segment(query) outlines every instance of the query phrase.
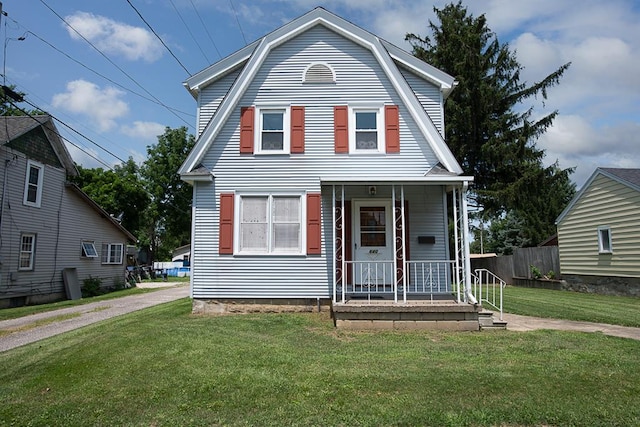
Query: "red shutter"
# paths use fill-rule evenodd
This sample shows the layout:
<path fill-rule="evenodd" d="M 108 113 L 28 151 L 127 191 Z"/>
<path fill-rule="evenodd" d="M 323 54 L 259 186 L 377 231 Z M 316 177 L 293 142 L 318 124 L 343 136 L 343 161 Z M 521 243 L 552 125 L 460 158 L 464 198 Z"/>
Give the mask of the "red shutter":
<path fill-rule="evenodd" d="M 305 108 L 301 106 L 291 106 L 291 153 L 304 153 L 305 149 Z"/>
<path fill-rule="evenodd" d="M 224 193 L 220 195 L 220 204 L 219 208 L 220 212 L 219 246 L 219 254 L 233 254 L 233 244 L 234 226 L 233 222 L 234 218 L 234 193 Z"/>
<path fill-rule="evenodd" d="M 334 106 L 334 135 L 335 153 L 349 153 L 348 132 L 348 106 Z"/>
<path fill-rule="evenodd" d="M 321 255 L 321 193 L 309 193 L 307 196 L 307 255 Z"/>
<path fill-rule="evenodd" d="M 398 106 L 394 105 L 387 105 L 385 108 L 385 131 L 386 153 L 399 153 L 400 151 L 399 117 Z"/>
<path fill-rule="evenodd" d="M 255 111 L 254 107 L 241 107 L 240 134 L 240 154 L 253 154 L 254 150 L 254 119 Z"/>

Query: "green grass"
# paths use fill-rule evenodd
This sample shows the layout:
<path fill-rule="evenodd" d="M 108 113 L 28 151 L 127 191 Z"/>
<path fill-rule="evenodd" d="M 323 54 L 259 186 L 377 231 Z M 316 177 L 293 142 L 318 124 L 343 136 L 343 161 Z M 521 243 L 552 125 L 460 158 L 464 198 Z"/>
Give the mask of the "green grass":
<path fill-rule="evenodd" d="M 159 289 L 145 288 L 138 288 L 136 287 L 112 292 L 99 296 L 74 300 L 68 300 L 47 304 L 35 305 L 11 308 L 0 309 L 0 320 L 7 320 L 38 313 L 46 312 L 62 308 L 70 307 L 117 298 L 124 296 L 146 293 L 155 291 Z"/>
<path fill-rule="evenodd" d="M 634 297 L 624 297 L 563 291 L 509 286 L 505 288 L 503 301 L 504 311 L 510 313 L 532 316 L 594 322 L 636 327 L 640 327 L 640 298 Z"/>
<path fill-rule="evenodd" d="M 185 425 L 266 426 L 300 425 L 329 426 L 431 425 L 446 426 L 511 426 L 542 425 L 585 426 L 640 425 L 640 342 L 597 334 L 542 331 L 522 333 L 503 331 L 490 333 L 396 332 L 357 333 L 335 330 L 326 314 L 276 314 L 203 317 L 190 315 L 190 300 L 183 299 L 94 325 L 0 354 L 0 420 L 6 425 L 59 425 L 74 426 L 97 425 L 167 426 Z"/>

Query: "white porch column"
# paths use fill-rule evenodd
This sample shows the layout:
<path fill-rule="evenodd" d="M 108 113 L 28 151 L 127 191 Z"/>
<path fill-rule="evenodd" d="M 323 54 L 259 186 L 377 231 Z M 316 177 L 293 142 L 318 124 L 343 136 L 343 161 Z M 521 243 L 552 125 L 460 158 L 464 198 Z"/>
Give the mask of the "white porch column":
<path fill-rule="evenodd" d="M 453 215 L 454 227 L 454 241 L 455 249 L 454 247 L 455 261 L 454 270 L 457 295 L 457 301 L 458 303 L 462 302 L 460 289 L 463 282 L 461 274 L 463 268 L 462 268 L 460 256 L 460 238 L 459 234 L 461 230 L 459 230 L 460 226 L 460 222 L 458 216 L 458 202 L 460 204 L 459 193 L 456 187 L 453 187 L 452 194 Z"/>
<path fill-rule="evenodd" d="M 471 271 L 470 259 L 469 238 L 469 227 L 467 203 L 468 182 L 464 181 L 461 193 L 462 235 L 462 246 L 463 244 L 462 253 L 463 259 L 465 290 L 465 301 L 471 304 L 476 304 L 477 301 L 472 292 Z"/>
<path fill-rule="evenodd" d="M 410 236 L 406 233 L 405 206 L 404 184 L 401 184 L 401 193 L 400 210 L 401 214 L 402 244 L 401 246 L 402 250 L 402 259 L 403 263 L 402 268 L 403 299 L 404 303 L 408 302 L 407 301 L 407 272 L 406 245 L 410 243 Z"/>
<path fill-rule="evenodd" d="M 342 287 L 342 302 L 345 303 L 346 299 L 346 290 L 348 275 L 345 256 L 346 256 L 345 239 L 345 194 L 344 183 L 341 186 L 341 250 L 341 265 L 342 273 L 341 271 Z"/>
<path fill-rule="evenodd" d="M 337 303 L 337 282 L 336 273 L 337 269 L 336 250 L 336 206 L 335 185 L 332 185 L 332 252 L 331 259 L 333 283 L 333 303 Z"/>

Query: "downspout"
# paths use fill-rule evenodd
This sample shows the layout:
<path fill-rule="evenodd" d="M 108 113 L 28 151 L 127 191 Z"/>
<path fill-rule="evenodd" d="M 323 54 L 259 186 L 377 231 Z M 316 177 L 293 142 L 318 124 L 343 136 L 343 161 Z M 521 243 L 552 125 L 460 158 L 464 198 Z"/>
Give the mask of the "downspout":
<path fill-rule="evenodd" d="M 469 239 L 468 212 L 467 207 L 467 198 L 468 182 L 464 181 L 461 193 L 462 223 L 463 251 L 464 272 L 465 288 L 465 296 L 468 303 L 473 304 L 477 304 L 477 300 L 472 293 L 471 274 Z"/>

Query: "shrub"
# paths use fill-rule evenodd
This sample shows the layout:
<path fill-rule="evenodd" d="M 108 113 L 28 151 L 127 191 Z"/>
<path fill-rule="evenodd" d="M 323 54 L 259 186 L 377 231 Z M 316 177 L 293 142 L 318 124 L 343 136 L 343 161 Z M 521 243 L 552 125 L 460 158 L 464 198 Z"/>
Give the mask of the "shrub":
<path fill-rule="evenodd" d="M 530 268 L 531 274 L 534 279 L 538 279 L 542 278 L 542 274 L 540 270 L 540 269 L 533 265 L 530 265 Z"/>
<path fill-rule="evenodd" d="M 101 286 L 102 286 L 102 279 L 98 278 L 89 277 L 89 278 L 83 280 L 83 284 L 81 288 L 82 297 L 86 298 L 87 297 L 91 297 L 101 295 L 105 293 Z"/>

